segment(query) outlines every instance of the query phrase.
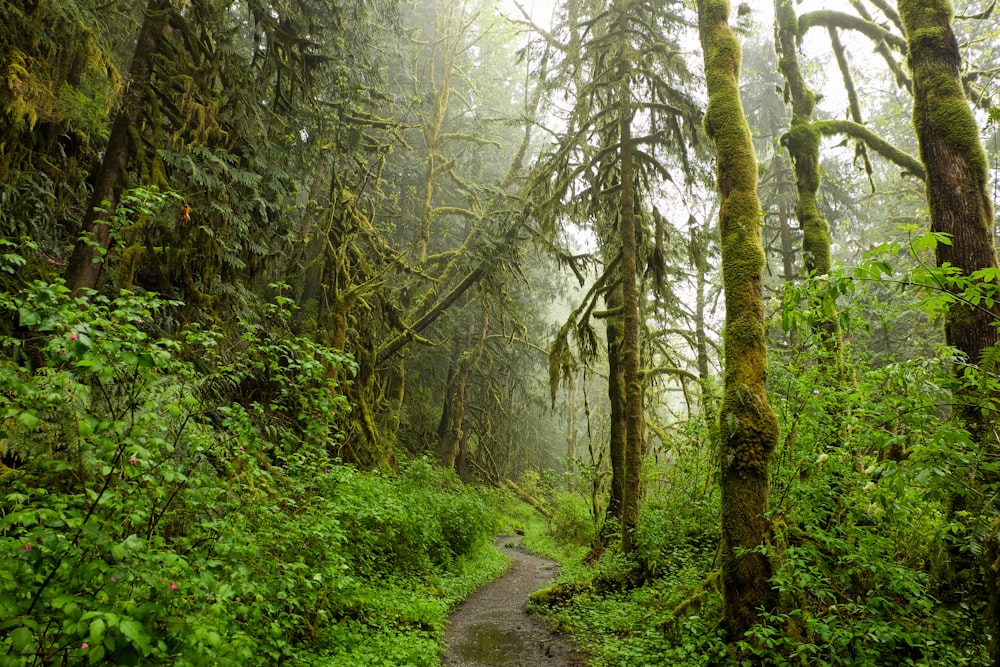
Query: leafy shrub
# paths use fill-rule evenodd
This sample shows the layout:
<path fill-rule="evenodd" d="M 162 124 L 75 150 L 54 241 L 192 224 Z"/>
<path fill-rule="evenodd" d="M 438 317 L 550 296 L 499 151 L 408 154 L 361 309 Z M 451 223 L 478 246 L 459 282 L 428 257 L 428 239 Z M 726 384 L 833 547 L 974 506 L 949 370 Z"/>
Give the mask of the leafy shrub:
<path fill-rule="evenodd" d="M 70 298 L 66 286 L 35 281 L 20 296 L 0 296 L 0 307 L 14 313 L 29 336 L 4 339 L 5 346 L 23 348 L 33 363 L 29 367 L 4 360 L 0 368 L 6 390 L 0 398 L 7 466 L 2 471 L 7 491 L 2 500 L 0 551 L 8 556 L 0 572 L 0 614 L 5 620 L 4 664 L 38 660 L 53 664 L 76 662 L 127 664 L 145 659 L 199 665 L 213 656 L 222 664 L 239 664 L 246 658 L 247 644 L 218 607 L 204 604 L 219 595 L 219 583 L 208 567 L 191 557 L 194 544 L 211 536 L 218 517 L 232 512 L 235 499 L 213 483 L 216 465 L 233 455 L 197 418 L 191 366 L 177 359 L 175 341 L 152 339 L 143 329 L 167 304 L 153 296 L 94 297 L 92 302 Z M 199 507 L 212 507 L 218 516 L 206 515 Z"/>
<path fill-rule="evenodd" d="M 0 361 L 0 480 L 0 665 L 131 664 L 193 665 L 350 664 L 363 656 L 366 664 L 437 664 L 443 621 L 449 605 L 484 578 L 495 576 L 506 564 L 488 545 L 499 523 L 485 493 L 462 486 L 453 473 L 417 460 L 397 476 L 361 473 L 331 458 L 341 416 L 349 407 L 337 388 L 350 371 L 348 358 L 305 339 L 267 339 L 230 363 L 219 359 L 219 333 L 193 330 L 177 340 L 152 336 L 170 303 L 148 294 L 74 299 L 63 284 L 35 281 L 19 294 L 0 293 L 0 308 L 17 321 L 19 331 L 0 340 L 7 353 Z M 266 378 L 271 391 L 231 403 L 214 387 L 246 377 Z"/>
<path fill-rule="evenodd" d="M 555 494 L 551 507 L 552 517 L 550 524 L 550 531 L 553 537 L 560 542 L 583 546 L 591 544 L 594 540 L 596 528 L 586 500 L 578 494 L 570 492 L 563 492 Z"/>

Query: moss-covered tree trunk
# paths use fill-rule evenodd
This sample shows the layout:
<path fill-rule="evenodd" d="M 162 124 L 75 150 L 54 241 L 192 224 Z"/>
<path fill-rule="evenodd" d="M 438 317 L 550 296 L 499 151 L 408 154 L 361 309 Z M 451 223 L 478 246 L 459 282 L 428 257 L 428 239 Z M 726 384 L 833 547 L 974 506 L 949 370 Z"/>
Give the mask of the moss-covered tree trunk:
<path fill-rule="evenodd" d="M 948 0 L 899 0 L 898 7 L 907 37 L 914 96 L 913 120 L 919 142 L 921 159 L 926 169 L 926 192 L 930 210 L 932 231 L 949 234 L 950 244 L 937 244 L 937 265 L 949 264 L 958 268 L 967 276 L 980 269 L 998 268 L 992 232 L 993 212 L 988 190 L 988 164 L 977 123 L 966 99 L 960 75 L 961 56 L 952 27 L 952 6 Z M 998 344 L 997 309 L 973 308 L 955 301 L 948 309 L 945 322 L 946 342 L 964 352 L 971 364 L 980 362 L 984 350 Z M 987 611 L 992 637 L 990 651 L 992 665 L 1000 665 L 1000 555 L 995 534 L 984 547 L 984 569 L 989 598 Z M 996 449 L 995 422 L 974 406 L 978 397 L 970 396 L 966 402 L 970 406 L 957 412 L 975 440 L 983 447 Z M 991 459 L 997 455 L 995 451 L 988 454 Z"/>
<path fill-rule="evenodd" d="M 68 261 L 65 275 L 67 284 L 74 292 L 96 288 L 103 265 L 101 254 L 111 247 L 111 235 L 107 221 L 113 214 L 119 202 L 125 182 L 125 175 L 133 150 L 130 134 L 138 124 L 147 100 L 154 58 L 158 51 L 167 25 L 166 9 L 169 5 L 168 0 L 149 0 L 129 70 L 129 79 L 121 105 L 116 115 L 102 162 L 95 177 L 94 186 L 82 228 L 89 236 L 89 240 L 77 243 Z"/>
<path fill-rule="evenodd" d="M 914 85 L 914 123 L 918 137 L 921 159 L 927 171 L 926 190 L 931 216 L 932 231 L 949 234 L 951 244 L 937 244 L 937 264 L 949 263 L 968 275 L 979 269 L 998 267 L 992 233 L 993 213 L 988 187 L 988 162 L 981 143 L 979 129 L 965 96 L 959 71 L 960 56 L 956 39 L 951 27 L 951 4 L 946 0 L 900 0 L 899 7 L 909 41 L 909 59 Z M 978 362 L 983 350 L 998 343 L 994 313 L 956 303 L 948 312 L 945 328 L 947 343 L 962 350 L 973 363 Z"/>
<path fill-rule="evenodd" d="M 621 358 L 622 328 L 620 319 L 615 317 L 608 320 L 608 399 L 610 403 L 610 424 L 608 424 L 608 456 L 611 460 L 611 487 L 608 500 L 608 508 L 605 516 L 607 527 L 615 526 L 620 527 L 625 494 L 625 380 L 619 360 Z"/>
<path fill-rule="evenodd" d="M 829 273 L 832 266 L 829 224 L 819 210 L 818 197 L 820 182 L 819 150 L 820 144 L 820 131 L 811 123 L 816 101 L 814 93 L 808 88 L 802 75 L 797 56 L 798 20 L 791 0 L 775 0 L 775 6 L 778 64 L 786 83 L 786 89 L 792 105 L 792 116 L 789 130 L 782 138 L 782 143 L 787 149 L 793 163 L 797 191 L 796 216 L 803 233 L 803 261 L 806 275 L 824 275 Z M 842 369 L 841 333 L 836 315 L 822 319 L 819 325 L 825 347 L 836 370 L 835 375 L 841 375 Z"/>
<path fill-rule="evenodd" d="M 631 56 L 629 42 L 620 44 L 619 65 L 620 86 L 619 101 L 619 120 L 621 191 L 619 206 L 622 259 L 621 263 L 623 312 L 622 362 L 625 387 L 625 417 L 626 427 L 625 476 L 623 493 L 622 532 L 622 550 L 629 554 L 634 546 L 639 520 L 639 499 L 641 495 L 642 443 L 644 421 L 642 387 L 639 369 L 639 299 L 637 279 L 638 264 L 637 255 L 637 223 L 635 193 L 636 178 L 632 135 L 631 72 Z M 619 35 L 628 36 L 628 0 L 624 0 L 619 16 Z"/>
<path fill-rule="evenodd" d="M 720 415 L 720 437 L 722 554 L 721 558 L 725 625 L 734 641 L 756 623 L 760 608 L 773 607 L 774 596 L 769 580 L 773 570 L 767 555 L 762 549 L 771 528 L 765 515 L 768 505 L 768 459 L 779 437 L 778 423 L 765 394 L 764 377 L 767 363 L 763 310 L 762 278 L 765 259 L 761 239 L 762 212 L 757 193 L 757 166 L 751 136 L 739 96 L 740 44 L 728 25 L 730 7 L 727 0 L 698 0 L 699 26 L 705 61 L 705 72 L 709 103 L 705 118 L 706 131 L 716 145 L 723 275 L 726 310 L 724 334 L 724 387 Z"/>

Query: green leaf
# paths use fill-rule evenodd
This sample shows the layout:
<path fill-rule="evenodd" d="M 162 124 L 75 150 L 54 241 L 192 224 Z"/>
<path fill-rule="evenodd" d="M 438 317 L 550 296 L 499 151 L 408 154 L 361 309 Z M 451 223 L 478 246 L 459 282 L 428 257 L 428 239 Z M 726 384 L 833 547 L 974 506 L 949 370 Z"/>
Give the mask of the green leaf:
<path fill-rule="evenodd" d="M 18 417 L 23 424 L 29 429 L 33 429 L 37 425 L 40 420 L 34 413 L 25 411 L 20 413 Z"/>
<path fill-rule="evenodd" d="M 135 645 L 141 647 L 147 647 L 149 636 L 144 632 L 142 624 L 136 621 L 129 619 L 122 619 L 119 624 L 119 629 L 121 633 Z"/>
<path fill-rule="evenodd" d="M 96 618 L 89 624 L 89 638 L 96 644 L 102 640 L 106 630 L 106 622 L 101 618 Z"/>
<path fill-rule="evenodd" d="M 33 640 L 33 634 L 29 629 L 23 626 L 20 626 L 11 632 L 10 638 L 11 638 L 12 647 L 16 653 L 25 653 Z"/>
<path fill-rule="evenodd" d="M 22 306 L 19 309 L 19 326 L 33 326 L 39 324 L 42 320 L 41 316 L 35 311 Z"/>
<path fill-rule="evenodd" d="M 88 664 L 99 664 L 103 659 L 105 655 L 105 649 L 103 645 L 92 646 L 88 651 Z"/>

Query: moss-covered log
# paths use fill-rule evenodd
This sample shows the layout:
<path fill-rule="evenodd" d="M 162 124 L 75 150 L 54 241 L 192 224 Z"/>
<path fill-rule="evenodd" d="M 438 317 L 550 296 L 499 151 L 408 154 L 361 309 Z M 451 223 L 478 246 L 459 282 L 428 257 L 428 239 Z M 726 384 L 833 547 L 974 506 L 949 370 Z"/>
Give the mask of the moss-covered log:
<path fill-rule="evenodd" d="M 768 459 L 779 438 L 777 419 L 766 397 L 764 379 L 767 362 L 763 313 L 762 277 L 765 259 L 761 239 L 762 212 L 757 193 L 757 166 L 752 140 L 739 95 L 740 44 L 728 25 L 730 7 L 727 0 L 698 0 L 700 34 L 704 52 L 708 102 L 704 128 L 716 145 L 722 250 L 722 264 L 726 311 L 724 334 L 724 392 L 720 412 L 722 516 L 722 571 L 725 623 L 732 639 L 737 639 L 756 622 L 760 609 L 773 606 L 774 596 L 769 581 L 773 568 L 762 548 L 770 529 L 766 514 L 768 499 Z"/>

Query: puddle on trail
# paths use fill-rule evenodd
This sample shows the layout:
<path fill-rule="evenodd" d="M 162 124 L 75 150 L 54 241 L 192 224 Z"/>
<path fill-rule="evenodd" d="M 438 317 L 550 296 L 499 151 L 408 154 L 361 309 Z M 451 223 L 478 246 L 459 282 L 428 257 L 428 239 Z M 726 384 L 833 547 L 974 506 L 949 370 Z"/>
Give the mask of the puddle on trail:
<path fill-rule="evenodd" d="M 469 640 L 456 647 L 460 656 L 466 660 L 472 661 L 478 665 L 507 665 L 514 661 L 524 650 L 524 644 L 519 634 L 519 630 L 513 631 L 502 630 L 495 622 L 487 621 L 474 624 L 469 628 L 467 636 Z"/>

